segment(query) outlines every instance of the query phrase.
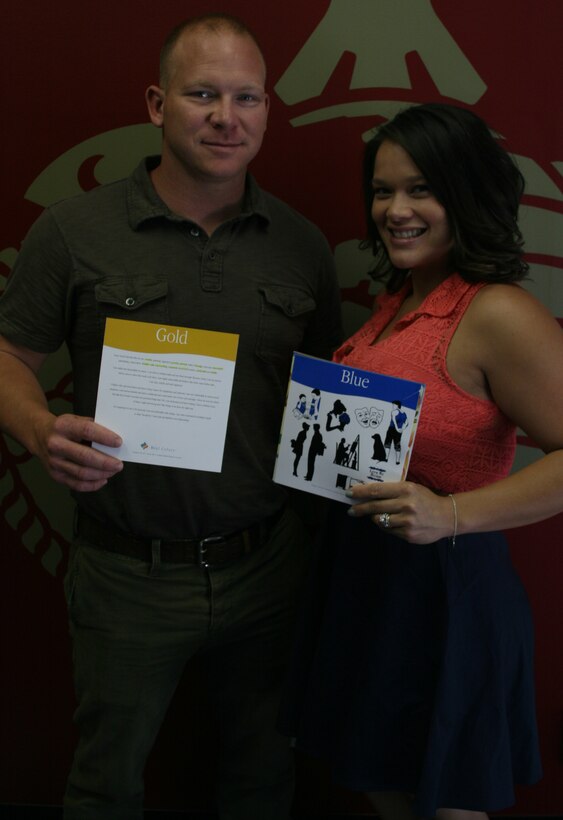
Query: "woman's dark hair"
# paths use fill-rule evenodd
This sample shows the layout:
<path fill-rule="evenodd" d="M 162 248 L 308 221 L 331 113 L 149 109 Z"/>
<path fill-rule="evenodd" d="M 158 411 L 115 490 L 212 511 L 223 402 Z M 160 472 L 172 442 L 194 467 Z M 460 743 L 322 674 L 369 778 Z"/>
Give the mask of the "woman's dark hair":
<path fill-rule="evenodd" d="M 449 266 L 452 272 L 457 272 L 467 281 L 513 282 L 525 278 L 529 267 L 523 259 L 523 238 L 517 223 L 518 208 L 524 188 L 524 178 L 511 157 L 493 136 L 485 122 L 470 111 L 453 105 L 432 103 L 409 107 L 381 126 L 366 146 L 363 167 L 363 186 L 368 238 L 364 245 L 372 248 L 375 259 L 374 278 L 386 280 L 389 292 L 397 291 L 405 281 L 408 271 L 395 268 L 391 263 L 371 214 L 374 193 L 372 183 L 376 153 L 385 139 L 398 144 L 408 153 L 425 178 L 433 194 L 446 211 L 453 239 Z"/>

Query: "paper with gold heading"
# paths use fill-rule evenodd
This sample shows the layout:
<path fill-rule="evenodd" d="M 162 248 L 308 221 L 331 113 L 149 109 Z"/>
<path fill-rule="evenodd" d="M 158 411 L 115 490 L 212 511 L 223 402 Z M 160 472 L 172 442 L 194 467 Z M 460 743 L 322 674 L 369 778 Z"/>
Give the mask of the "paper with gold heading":
<path fill-rule="evenodd" d="M 96 422 L 118 433 L 124 441 L 120 449 L 96 445 L 97 449 L 126 461 L 188 469 L 216 472 L 221 471 L 239 336 L 234 334 L 167 325 L 108 318 L 106 322 L 95 417 Z"/>

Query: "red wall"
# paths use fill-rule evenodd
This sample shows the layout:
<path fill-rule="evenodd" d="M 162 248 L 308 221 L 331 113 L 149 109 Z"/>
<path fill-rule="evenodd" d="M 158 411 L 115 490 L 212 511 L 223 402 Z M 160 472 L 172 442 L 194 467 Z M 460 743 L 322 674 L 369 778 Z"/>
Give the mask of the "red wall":
<path fill-rule="evenodd" d="M 363 235 L 358 172 L 363 134 L 388 115 L 394 102 L 451 101 L 471 106 L 494 126 L 520 161 L 530 184 L 522 216 L 534 281 L 529 287 L 563 318 L 563 195 L 561 191 L 561 5 L 553 0 L 356 0 L 292 0 L 258 5 L 254 0 L 224 0 L 219 7 L 243 17 L 256 31 L 268 59 L 272 109 L 266 142 L 252 169 L 262 184 L 319 223 L 335 249 L 343 291 L 345 318 L 350 329 L 361 321 L 372 299 L 365 275 L 368 263 L 356 249 L 356 240 Z M 4 211 L 0 249 L 0 290 L 28 227 L 46 203 L 123 174 L 158 136 L 145 127 L 144 87 L 157 79 L 157 55 L 163 36 L 180 18 L 214 8 L 209 2 L 121 0 L 4 3 L 1 83 L 5 119 L 0 156 Z M 73 744 L 70 655 L 61 585 L 70 530 L 70 508 L 64 492 L 47 481 L 36 464 L 11 443 L 0 439 L 0 534 L 3 549 L 1 640 L 3 695 L 0 707 L 0 803 L 59 803 Z M 542 783 L 521 792 L 514 813 L 554 814 L 563 806 L 563 654 L 559 632 L 563 618 L 562 515 L 548 523 L 510 533 L 514 558 L 530 594 L 536 622 L 538 707 L 545 773 Z M 204 755 L 210 748 L 195 667 L 179 695 L 156 746 L 147 774 L 147 798 L 150 807 L 206 809 L 210 779 Z M 304 765 L 298 799 L 305 810 L 365 810 L 363 800 L 331 788 L 321 770 Z M 44 378 L 55 411 L 66 409 L 73 390 L 65 357 L 56 358 Z M 525 461 L 534 448 L 521 447 L 518 460 Z"/>

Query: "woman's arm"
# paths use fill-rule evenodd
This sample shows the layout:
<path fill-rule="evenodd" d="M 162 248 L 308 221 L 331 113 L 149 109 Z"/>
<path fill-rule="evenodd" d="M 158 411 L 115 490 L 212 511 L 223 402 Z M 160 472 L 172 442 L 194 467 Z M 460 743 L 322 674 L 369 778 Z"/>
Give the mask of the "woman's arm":
<path fill-rule="evenodd" d="M 545 455 L 536 462 L 491 485 L 455 495 L 458 533 L 484 531 L 522 526 L 542 520 L 563 511 L 563 332 L 553 317 L 535 298 L 519 287 L 493 284 L 479 292 L 459 327 L 448 354 L 448 366 L 455 380 L 475 381 L 475 394 L 484 388 L 499 408 L 543 450 Z M 428 543 L 453 533 L 454 513 L 452 500 L 410 482 L 362 485 L 354 489 L 353 497 L 363 501 L 350 509 L 353 516 L 372 515 L 377 524 L 379 514 L 386 512 L 390 515 L 390 526 L 396 535 L 414 543 Z"/>

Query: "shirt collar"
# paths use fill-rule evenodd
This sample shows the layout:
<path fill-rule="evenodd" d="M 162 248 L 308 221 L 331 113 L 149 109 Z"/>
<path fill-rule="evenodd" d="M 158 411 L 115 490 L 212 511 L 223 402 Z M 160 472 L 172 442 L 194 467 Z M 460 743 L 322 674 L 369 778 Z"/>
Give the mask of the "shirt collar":
<path fill-rule="evenodd" d="M 451 314 L 468 289 L 476 286 L 467 282 L 458 274 L 454 273 L 449 276 L 428 294 L 418 308 L 405 314 L 397 323 L 397 327 L 409 323 L 418 317 L 423 315 L 439 317 L 445 317 Z M 387 304 L 390 312 L 395 313 L 412 290 L 410 277 L 398 292 L 390 296 Z"/>
<path fill-rule="evenodd" d="M 160 198 L 156 192 L 150 178 L 150 173 L 160 162 L 160 156 L 151 156 L 144 158 L 128 179 L 127 190 L 127 197 L 129 220 L 130 225 L 133 230 L 139 230 L 144 223 L 152 220 L 164 218 L 172 222 L 185 222 L 185 218 L 173 212 Z M 266 222 L 270 222 L 270 214 L 265 195 L 251 175 L 247 173 L 244 199 L 240 219 L 250 218 L 255 215 Z"/>

